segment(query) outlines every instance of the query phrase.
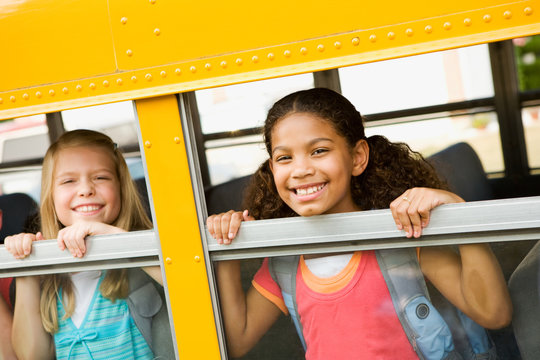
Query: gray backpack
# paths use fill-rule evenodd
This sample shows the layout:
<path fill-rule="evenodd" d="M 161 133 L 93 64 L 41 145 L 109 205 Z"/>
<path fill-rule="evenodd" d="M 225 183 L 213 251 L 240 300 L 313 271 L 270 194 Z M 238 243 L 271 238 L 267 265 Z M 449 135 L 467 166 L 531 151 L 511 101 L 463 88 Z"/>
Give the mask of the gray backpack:
<path fill-rule="evenodd" d="M 390 293 L 395 310 L 409 340 L 420 359 L 425 360 L 443 359 L 452 360 L 456 359 L 465 360 L 493 360 L 497 358 L 495 347 L 484 328 L 477 324 L 456 308 L 451 306 L 452 312 L 444 312 L 445 318 L 435 309 L 431 303 L 425 281 L 417 260 L 415 248 L 399 249 L 378 250 L 376 254 L 377 260 Z M 269 258 L 269 268 L 271 276 L 280 286 L 285 304 L 288 309 L 301 341 L 306 350 L 306 346 L 297 309 L 296 298 L 296 275 L 300 256 L 284 256 L 280 257 Z"/>

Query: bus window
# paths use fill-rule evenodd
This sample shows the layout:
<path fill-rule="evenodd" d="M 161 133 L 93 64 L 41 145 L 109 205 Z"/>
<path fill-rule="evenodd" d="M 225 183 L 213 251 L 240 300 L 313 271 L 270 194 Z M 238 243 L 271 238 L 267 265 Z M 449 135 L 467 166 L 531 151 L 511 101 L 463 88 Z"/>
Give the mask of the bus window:
<path fill-rule="evenodd" d="M 524 100 L 529 100 L 530 105 L 522 110 L 523 128 L 524 128 L 527 150 L 529 167 L 533 169 L 540 169 L 540 109 L 538 106 L 538 100 L 532 100 L 540 91 L 540 34 L 534 36 L 514 39 L 513 41 L 515 52 L 518 77 L 521 95 Z"/>
<path fill-rule="evenodd" d="M 197 91 L 195 92 L 202 132 L 205 142 L 206 154 L 211 185 L 215 185 L 235 178 L 253 173 L 261 162 L 266 158 L 265 151 L 260 147 L 261 139 L 259 134 L 254 135 L 246 134 L 240 138 L 218 137 L 216 133 L 233 132 L 239 132 L 244 129 L 252 129 L 262 126 L 269 108 L 272 104 L 284 94 L 298 90 L 313 87 L 313 76 L 309 74 L 300 75 L 229 86 Z M 246 153 L 251 155 L 245 158 Z"/>
<path fill-rule="evenodd" d="M 34 116 L 23 117 L 1 122 L 0 125 L 0 163 L 8 163 L 19 162 L 39 158 L 49 145 L 49 135 L 45 115 L 36 115 Z"/>
<path fill-rule="evenodd" d="M 86 128 L 102 132 L 114 138 L 120 148 L 131 147 L 129 148 L 138 147 L 137 128 L 135 113 L 133 107 L 133 102 L 129 101 L 115 103 L 70 110 L 61 111 L 64 126 L 67 131 L 79 128 Z"/>

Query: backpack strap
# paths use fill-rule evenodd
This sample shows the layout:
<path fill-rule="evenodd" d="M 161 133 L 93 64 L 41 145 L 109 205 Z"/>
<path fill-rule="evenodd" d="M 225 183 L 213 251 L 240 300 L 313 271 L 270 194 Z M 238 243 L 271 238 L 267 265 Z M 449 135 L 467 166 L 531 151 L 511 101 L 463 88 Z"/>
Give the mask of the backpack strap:
<path fill-rule="evenodd" d="M 452 332 L 444 319 L 431 303 L 425 281 L 419 265 L 415 248 L 397 249 L 380 250 L 376 252 L 378 263 L 390 293 L 396 312 L 409 340 L 420 359 L 465 359 L 469 360 L 482 359 L 489 360 L 496 359 L 495 348 L 486 331 L 454 306 L 450 306 L 453 316 L 460 320 L 451 322 L 453 330 Z M 456 349 L 452 333 L 459 334 L 466 342 Z"/>
<path fill-rule="evenodd" d="M 270 273 L 274 281 L 280 286 L 285 304 L 288 310 L 304 349 L 304 352 L 307 348 L 303 334 L 302 326 L 298 312 L 298 308 L 296 298 L 296 276 L 300 257 L 297 255 L 295 256 L 285 256 L 269 258 L 268 263 Z"/>
<path fill-rule="evenodd" d="M 132 317 L 137 327 L 152 350 L 156 358 L 163 359 L 173 359 L 175 356 L 167 310 L 164 304 L 163 294 L 158 289 L 153 279 L 140 268 L 133 268 L 128 269 L 129 291 L 127 302 Z"/>

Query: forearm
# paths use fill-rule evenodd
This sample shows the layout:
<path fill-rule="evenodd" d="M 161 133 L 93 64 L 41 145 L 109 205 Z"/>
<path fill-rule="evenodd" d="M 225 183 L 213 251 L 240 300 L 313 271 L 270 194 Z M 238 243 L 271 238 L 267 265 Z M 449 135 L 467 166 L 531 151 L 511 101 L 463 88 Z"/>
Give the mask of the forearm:
<path fill-rule="evenodd" d="M 21 277 L 16 279 L 16 300 L 13 320 L 12 339 L 13 348 L 19 359 L 54 359 L 54 345 L 51 335 L 44 330 L 41 319 L 40 308 L 40 290 L 39 279 L 36 277 Z"/>
<path fill-rule="evenodd" d="M 11 334 L 13 319 L 13 315 L 11 310 L 1 296 L 0 299 L 0 359 L 7 360 L 17 360 L 11 343 Z"/>
<path fill-rule="evenodd" d="M 512 315 L 512 306 L 507 286 L 499 264 L 496 258 L 487 244 L 470 244 L 459 246 L 461 259 L 461 291 L 464 301 L 472 316 L 479 324 L 487 328 L 498 328 L 506 326 L 510 323 Z"/>
<path fill-rule="evenodd" d="M 217 279 L 221 309 L 228 346 L 229 353 L 233 356 L 240 356 L 249 351 L 243 343 L 244 335 L 246 328 L 247 315 L 246 296 L 241 284 L 241 276 L 240 261 L 235 260 L 231 261 L 222 261 L 217 264 Z"/>

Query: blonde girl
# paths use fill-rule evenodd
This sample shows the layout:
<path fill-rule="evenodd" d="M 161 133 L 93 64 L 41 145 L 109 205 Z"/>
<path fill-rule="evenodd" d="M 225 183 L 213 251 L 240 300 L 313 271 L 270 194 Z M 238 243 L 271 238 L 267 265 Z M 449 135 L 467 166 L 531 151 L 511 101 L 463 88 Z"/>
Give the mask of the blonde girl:
<path fill-rule="evenodd" d="M 151 347 L 133 320 L 132 309 L 126 300 L 129 294 L 130 282 L 127 270 L 110 270 L 102 272 L 85 272 L 73 274 L 57 274 L 40 277 L 22 277 L 17 279 L 16 290 L 16 299 L 12 332 L 14 349 L 20 359 L 65 359 L 82 357 L 93 359 L 154 359 Z M 48 150 L 43 161 L 40 210 L 41 222 L 41 231 L 36 234 L 20 234 L 5 238 L 6 248 L 17 258 L 21 259 L 30 255 L 33 241 L 45 239 L 56 239 L 61 250 L 67 249 L 74 257 L 84 257 L 86 250 L 85 237 L 91 235 L 113 234 L 136 230 L 150 229 L 152 225 L 145 212 L 123 156 L 113 141 L 106 135 L 90 130 L 75 130 L 64 134 Z M 158 267 L 143 269 L 161 284 L 161 274 Z"/>
<path fill-rule="evenodd" d="M 422 229 L 429 224 L 430 210 L 441 204 L 463 201 L 460 197 L 445 190 L 431 166 L 418 154 L 413 152 L 404 144 L 392 143 L 382 136 L 365 137 L 361 115 L 348 100 L 331 90 L 318 88 L 293 93 L 278 101 L 270 110 L 264 126 L 264 137 L 269 158 L 254 175 L 246 196 L 248 210 L 211 216 L 206 222 L 209 230 L 219 243 L 228 244 L 234 239 L 242 221 L 293 216 L 308 216 L 366 210 L 390 207 L 397 227 L 405 230 L 406 237 L 421 237 Z M 392 304 L 391 295 L 374 251 L 359 251 L 351 254 L 322 254 L 301 256 L 294 276 L 296 280 L 295 297 L 306 346 L 306 359 L 419 359 L 414 335 L 410 339 Z M 504 279 L 496 259 L 486 244 L 459 245 L 459 253 L 440 247 L 424 247 L 419 250 L 418 260 L 421 272 L 455 306 L 485 328 L 498 328 L 507 325 L 511 318 L 512 308 Z M 242 288 L 239 261 L 220 262 L 217 266 L 217 278 L 229 352 L 233 356 L 241 356 L 251 349 L 282 313 L 287 313 L 282 292 L 269 267 L 269 262 L 266 258 L 246 294 Z M 434 333 L 429 339 L 429 347 L 435 355 L 453 351 L 451 347 L 440 346 Z M 433 358 L 424 353 L 421 358 Z"/>

